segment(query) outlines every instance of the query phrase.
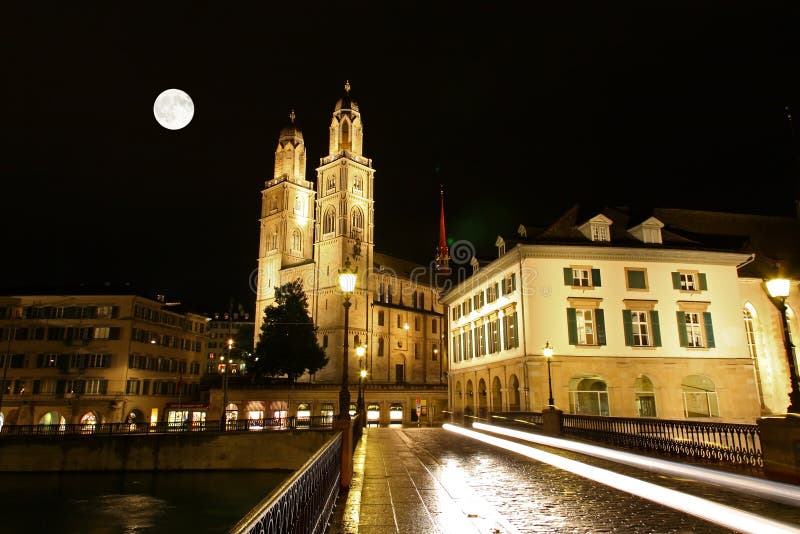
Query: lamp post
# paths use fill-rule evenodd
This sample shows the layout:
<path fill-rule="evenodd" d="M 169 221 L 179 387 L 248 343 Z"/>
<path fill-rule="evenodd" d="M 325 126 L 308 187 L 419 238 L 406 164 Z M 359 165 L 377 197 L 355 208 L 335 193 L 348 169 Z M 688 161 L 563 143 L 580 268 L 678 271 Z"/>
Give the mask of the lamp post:
<path fill-rule="evenodd" d="M 553 353 L 553 349 L 548 340 L 543 350 L 543 354 L 546 359 L 547 363 L 548 379 L 549 393 L 548 404 L 548 408 L 552 410 L 554 409 L 554 402 L 552 390 L 551 373 L 551 361 Z"/>
<path fill-rule="evenodd" d="M 791 413 L 800 413 L 800 386 L 798 379 L 794 354 L 794 346 L 791 339 L 787 316 L 787 313 L 785 301 L 790 292 L 790 283 L 789 279 L 777 278 L 766 281 L 767 290 L 781 313 L 785 350 L 788 360 L 791 388 L 789 395 L 790 402 L 786 412 Z"/>
<path fill-rule="evenodd" d="M 224 361 L 223 376 L 222 384 L 223 386 L 223 398 L 220 422 L 220 427 L 221 431 L 227 431 L 227 416 L 228 394 L 228 370 L 231 363 L 231 356 L 233 345 L 233 339 L 229 338 L 227 342 L 228 348 L 227 357 L 227 361 Z"/>
<path fill-rule="evenodd" d="M 340 410 L 338 416 L 338 421 L 350 421 L 349 409 L 350 399 L 350 395 L 348 385 L 348 340 L 350 299 L 355 289 L 356 279 L 356 269 L 352 268 L 348 257 L 343 268 L 339 270 L 339 283 L 343 296 L 344 318 L 344 335 L 341 386 L 339 396 L 339 405 Z"/>
<path fill-rule="evenodd" d="M 364 345 L 359 345 L 356 349 L 356 353 L 359 359 L 359 370 L 360 370 L 358 387 L 357 410 L 360 413 L 364 413 L 363 381 L 367 373 L 365 369 L 362 364 L 362 359 L 365 355 L 366 349 Z"/>

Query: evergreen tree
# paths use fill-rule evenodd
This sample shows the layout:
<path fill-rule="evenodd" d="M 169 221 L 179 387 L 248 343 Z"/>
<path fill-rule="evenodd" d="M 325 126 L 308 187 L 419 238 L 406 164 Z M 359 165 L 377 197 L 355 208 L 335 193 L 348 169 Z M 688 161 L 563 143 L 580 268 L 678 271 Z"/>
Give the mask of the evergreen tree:
<path fill-rule="evenodd" d="M 265 309 L 264 319 L 254 353 L 246 368 L 257 377 L 287 375 L 290 385 L 305 372 L 315 373 L 329 362 L 324 350 L 317 342 L 317 329 L 312 320 L 308 311 L 307 297 L 302 287 L 302 281 L 298 279 L 275 289 L 275 304 Z"/>

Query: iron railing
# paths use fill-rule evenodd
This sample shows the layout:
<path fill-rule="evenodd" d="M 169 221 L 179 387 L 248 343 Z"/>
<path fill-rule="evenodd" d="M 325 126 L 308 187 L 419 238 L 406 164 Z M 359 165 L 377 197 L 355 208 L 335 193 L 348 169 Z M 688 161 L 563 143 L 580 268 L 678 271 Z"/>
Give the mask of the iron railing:
<path fill-rule="evenodd" d="M 74 436 L 103 436 L 125 434 L 147 434 L 209 432 L 221 432 L 220 421 L 191 421 L 187 423 L 158 422 L 83 424 L 17 425 L 3 425 L 0 429 L 0 439 L 4 438 L 33 436 L 37 437 Z M 333 428 L 333 416 L 322 416 L 300 417 L 291 416 L 286 418 L 228 420 L 224 432 L 241 432 Z"/>
<path fill-rule="evenodd" d="M 342 433 L 339 432 L 325 444 L 322 448 L 288 479 L 246 514 L 229 532 L 233 534 L 276 534 L 291 533 L 316 534 L 325 532 L 338 495 L 341 472 L 342 444 Z"/>
<path fill-rule="evenodd" d="M 563 414 L 562 429 L 563 433 L 605 442 L 619 446 L 672 455 L 708 460 L 712 460 L 754 467 L 763 467 L 764 464 L 758 425 L 658 419 L 609 417 Z"/>

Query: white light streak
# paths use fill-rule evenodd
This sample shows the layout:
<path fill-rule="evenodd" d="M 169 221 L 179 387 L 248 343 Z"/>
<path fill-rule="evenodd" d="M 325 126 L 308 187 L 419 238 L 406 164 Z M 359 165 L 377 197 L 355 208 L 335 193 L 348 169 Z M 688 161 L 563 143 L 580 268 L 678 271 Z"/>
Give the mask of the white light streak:
<path fill-rule="evenodd" d="M 800 529 L 790 525 L 765 518 L 727 506 L 603 469 L 588 465 L 539 450 L 529 446 L 466 429 L 450 424 L 444 424 L 443 429 L 514 452 L 603 484 L 677 510 L 738 531 L 756 534 L 783 533 L 800 533 Z"/>
<path fill-rule="evenodd" d="M 520 439 L 535 443 L 564 449 L 633 466 L 638 468 L 719 485 L 729 489 L 800 507 L 800 487 L 792 485 L 735 474 L 722 472 L 700 467 L 683 465 L 678 463 L 578 442 L 535 434 L 481 423 L 474 423 L 473 428 Z"/>

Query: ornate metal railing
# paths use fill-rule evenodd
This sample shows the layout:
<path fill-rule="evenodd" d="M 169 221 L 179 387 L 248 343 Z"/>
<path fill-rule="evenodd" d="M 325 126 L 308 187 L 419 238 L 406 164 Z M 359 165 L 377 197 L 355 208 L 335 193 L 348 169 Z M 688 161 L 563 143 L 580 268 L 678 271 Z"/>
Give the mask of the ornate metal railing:
<path fill-rule="evenodd" d="M 713 460 L 761 468 L 764 464 L 758 425 L 657 419 L 608 417 L 562 414 L 562 433 L 583 437 L 616 445 L 660 453 L 709 460 Z"/>
<path fill-rule="evenodd" d="M 764 463 L 758 425 L 642 418 L 628 418 L 562 414 L 562 433 L 618 446 L 673 456 L 678 456 L 707 461 L 717 461 L 763 469 Z M 522 427 L 537 431 L 542 431 L 542 412 L 503 412 L 490 414 L 490 422 L 501 426 Z"/>
<path fill-rule="evenodd" d="M 342 434 L 338 433 L 286 481 L 267 496 L 240 520 L 229 532 L 233 534 L 267 534 L 300 533 L 316 534 L 325 532 L 338 495 L 341 465 Z"/>
<path fill-rule="evenodd" d="M 133 423 L 75 424 L 27 425 L 3 425 L 0 431 L 0 439 L 4 438 L 30 436 L 38 437 L 73 436 L 102 436 L 124 434 L 150 434 L 171 433 L 222 432 L 219 421 L 191 421 L 187 423 L 173 423 L 163 422 L 149 423 L 145 422 Z M 248 419 L 227 421 L 225 432 L 243 432 L 332 428 L 333 416 L 325 416 L 297 417 L 291 416 L 286 418 Z"/>

